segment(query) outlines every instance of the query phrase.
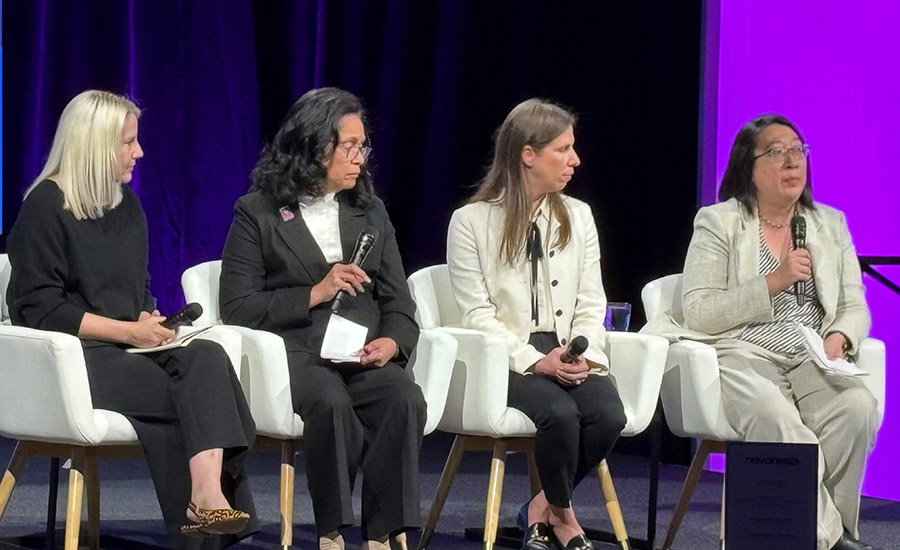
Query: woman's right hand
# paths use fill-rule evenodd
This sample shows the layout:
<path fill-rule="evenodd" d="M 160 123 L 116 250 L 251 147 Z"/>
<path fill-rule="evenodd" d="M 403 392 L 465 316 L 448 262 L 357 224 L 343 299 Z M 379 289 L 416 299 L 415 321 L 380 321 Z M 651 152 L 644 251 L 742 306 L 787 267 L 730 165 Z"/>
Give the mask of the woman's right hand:
<path fill-rule="evenodd" d="M 357 291 L 364 292 L 362 284 L 372 282 L 366 274 L 360 267 L 354 264 L 343 264 L 339 263 L 334 265 L 322 281 L 312 287 L 310 294 L 310 307 L 327 302 L 334 298 L 339 291 L 343 290 L 352 296 L 356 296 Z"/>
<path fill-rule="evenodd" d="M 158 311 L 156 315 L 148 314 L 141 314 L 138 321 L 132 323 L 132 328 L 128 343 L 133 346 L 139 348 L 150 348 L 167 344 L 174 340 L 177 334 L 175 330 L 168 329 L 159 324 L 166 319 L 166 317 L 158 315 Z"/>
<path fill-rule="evenodd" d="M 774 271 L 766 276 L 766 281 L 770 296 L 773 296 L 779 292 L 786 289 L 797 282 L 809 280 L 813 276 L 812 267 L 812 259 L 807 249 L 799 248 L 801 249 L 789 249 L 787 253 L 781 260 L 779 267 Z"/>
<path fill-rule="evenodd" d="M 561 361 L 560 356 L 565 352 L 565 348 L 561 346 L 552 350 L 541 359 L 534 364 L 533 369 L 534 374 L 548 376 L 553 378 L 562 385 L 570 386 L 580 384 L 588 375 L 590 369 L 583 357 L 576 362 L 572 363 L 565 363 Z"/>

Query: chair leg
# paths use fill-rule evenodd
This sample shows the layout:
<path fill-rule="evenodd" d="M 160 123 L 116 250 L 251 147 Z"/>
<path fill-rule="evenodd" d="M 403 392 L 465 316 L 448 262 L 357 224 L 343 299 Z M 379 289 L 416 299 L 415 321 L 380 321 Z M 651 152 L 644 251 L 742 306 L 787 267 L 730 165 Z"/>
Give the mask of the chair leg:
<path fill-rule="evenodd" d="M 295 471 L 294 462 L 296 446 L 294 440 L 284 440 L 281 444 L 281 463 L 280 496 L 281 528 L 281 550 L 288 550 L 292 544 L 293 536 L 293 512 L 294 490 L 294 475 Z"/>
<path fill-rule="evenodd" d="M 25 461 L 28 457 L 30 453 L 30 443 L 21 441 L 17 443 L 7 468 L 0 483 L 0 518 L 2 518 L 5 509 Z"/>
<path fill-rule="evenodd" d="M 490 474 L 489 487 L 486 506 L 484 534 L 484 550 L 493 550 L 499 523 L 499 514 L 501 499 L 507 447 L 507 442 L 501 439 L 494 441 L 493 455 Z"/>
<path fill-rule="evenodd" d="M 100 501 L 99 478 L 98 460 L 94 457 L 88 457 L 85 462 L 85 479 L 89 533 L 89 545 L 91 550 L 100 550 L 99 540 L 100 534 L 99 524 L 100 508 Z"/>
<path fill-rule="evenodd" d="M 425 550 L 433 533 L 457 471 L 463 454 L 465 450 L 466 435 L 457 435 L 454 440 L 451 450 L 441 476 L 435 497 L 430 510 L 428 518 L 419 541 L 418 550 Z"/>
<path fill-rule="evenodd" d="M 531 495 L 533 497 L 539 493 L 542 489 L 542 487 L 536 462 L 533 448 L 525 452 L 527 460 L 529 478 Z"/>
<path fill-rule="evenodd" d="M 83 448 L 74 447 L 72 452 L 68 494 L 65 539 L 65 550 L 78 550 L 79 537 L 83 499 L 84 479 L 83 473 L 85 465 L 85 452 Z"/>
<path fill-rule="evenodd" d="M 389 545 L 392 549 L 401 550 L 408 550 L 407 537 L 406 532 L 398 534 L 396 537 L 393 537 L 393 543 Z"/>
<path fill-rule="evenodd" d="M 597 471 L 602 491 L 606 501 L 606 505 L 616 538 L 620 546 L 624 550 L 630 550 L 630 547 L 626 528 L 617 495 L 606 460 L 605 459 L 599 463 Z"/>
<path fill-rule="evenodd" d="M 702 468 L 706 461 L 711 451 L 714 442 L 707 440 L 702 440 L 697 450 L 693 459 L 687 476 L 680 495 L 678 503 L 673 514 L 662 548 L 662 550 L 669 550 L 673 544 L 674 538 L 689 504 L 690 500 L 699 478 Z"/>
<path fill-rule="evenodd" d="M 720 549 L 724 550 L 725 546 L 725 493 L 726 487 L 723 479 L 722 490 L 722 499 L 720 513 L 720 536 L 719 545 Z"/>

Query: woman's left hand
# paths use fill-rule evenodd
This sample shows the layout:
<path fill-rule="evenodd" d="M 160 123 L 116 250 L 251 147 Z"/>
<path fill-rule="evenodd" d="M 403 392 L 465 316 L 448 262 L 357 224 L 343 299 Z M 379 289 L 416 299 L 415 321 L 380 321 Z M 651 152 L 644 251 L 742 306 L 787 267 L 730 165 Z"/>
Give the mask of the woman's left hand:
<path fill-rule="evenodd" d="M 839 332 L 833 332 L 824 339 L 824 348 L 827 358 L 832 359 L 843 358 L 845 354 L 844 347 L 847 341 L 845 336 Z"/>
<path fill-rule="evenodd" d="M 382 337 L 371 341 L 363 347 L 363 352 L 360 358 L 362 364 L 378 367 L 382 367 L 390 360 L 396 356 L 398 352 L 398 345 L 393 339 L 386 337 Z"/>

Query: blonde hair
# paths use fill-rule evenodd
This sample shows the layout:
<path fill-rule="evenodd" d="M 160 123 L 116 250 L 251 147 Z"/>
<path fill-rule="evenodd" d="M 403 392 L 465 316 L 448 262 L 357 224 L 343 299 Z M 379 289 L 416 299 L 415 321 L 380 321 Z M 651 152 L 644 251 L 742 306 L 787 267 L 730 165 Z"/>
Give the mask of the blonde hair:
<path fill-rule="evenodd" d="M 512 266 L 524 250 L 526 235 L 531 219 L 530 201 L 527 194 L 523 164 L 521 156 L 524 147 L 529 146 L 538 152 L 576 123 L 576 116 L 567 110 L 546 100 L 534 98 L 520 103 L 508 115 L 496 133 L 493 160 L 470 202 L 486 201 L 500 204 L 505 214 L 505 218 L 501 241 L 501 257 L 506 264 Z M 552 217 L 560 221 L 559 233 L 554 245 L 563 248 L 568 244 L 571 234 L 571 222 L 560 192 L 547 193 L 546 201 Z"/>
<path fill-rule="evenodd" d="M 38 184 L 46 179 L 54 180 L 64 195 L 64 208 L 71 211 L 77 220 L 101 218 L 105 210 L 113 208 L 121 202 L 122 194 L 117 153 L 120 143 L 125 120 L 128 114 L 140 117 L 141 111 L 131 100 L 107 91 L 89 90 L 79 94 L 70 101 L 61 114 L 50 152 L 43 169 L 27 190 L 26 195 Z"/>

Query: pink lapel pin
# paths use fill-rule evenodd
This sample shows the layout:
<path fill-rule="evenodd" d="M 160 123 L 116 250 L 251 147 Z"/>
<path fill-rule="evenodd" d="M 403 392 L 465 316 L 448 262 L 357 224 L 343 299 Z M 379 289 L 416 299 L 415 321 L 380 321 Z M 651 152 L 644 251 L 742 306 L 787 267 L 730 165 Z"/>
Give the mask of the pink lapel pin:
<path fill-rule="evenodd" d="M 282 217 L 285 222 L 290 220 L 294 218 L 294 215 L 290 208 L 286 207 L 282 207 L 281 206 L 280 211 Z"/>

